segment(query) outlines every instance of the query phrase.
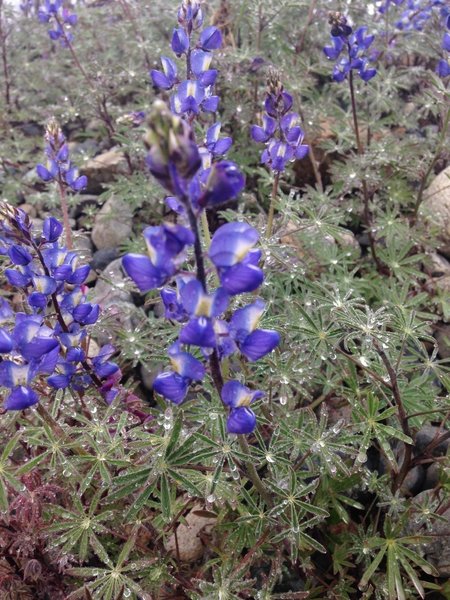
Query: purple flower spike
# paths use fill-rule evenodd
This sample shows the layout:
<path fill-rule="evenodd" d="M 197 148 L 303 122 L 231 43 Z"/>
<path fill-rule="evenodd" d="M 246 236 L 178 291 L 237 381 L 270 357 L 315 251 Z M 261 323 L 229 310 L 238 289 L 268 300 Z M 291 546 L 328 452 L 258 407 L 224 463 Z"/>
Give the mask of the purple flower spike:
<path fill-rule="evenodd" d="M 280 173 L 284 171 L 288 163 L 296 159 L 304 158 L 308 152 L 308 145 L 302 145 L 304 134 L 300 124 L 299 114 L 289 111 L 292 107 L 292 96 L 284 90 L 278 75 L 275 71 L 271 71 L 268 83 L 269 88 L 265 102 L 265 113 L 262 119 L 262 126 L 252 125 L 251 130 L 251 135 L 254 141 L 267 144 L 261 155 L 261 162 L 268 165 L 273 171 Z"/>
<path fill-rule="evenodd" d="M 373 78 L 377 73 L 376 69 L 367 67 L 368 60 L 366 53 L 374 39 L 374 35 L 367 34 L 367 26 L 360 27 L 352 34 L 352 28 L 348 26 L 346 17 L 340 13 L 331 13 L 330 17 L 331 31 L 331 46 L 325 46 L 323 50 L 328 59 L 337 61 L 333 68 L 332 76 L 334 81 L 339 82 L 344 81 L 351 70 L 356 70 L 361 78 L 366 82 Z"/>

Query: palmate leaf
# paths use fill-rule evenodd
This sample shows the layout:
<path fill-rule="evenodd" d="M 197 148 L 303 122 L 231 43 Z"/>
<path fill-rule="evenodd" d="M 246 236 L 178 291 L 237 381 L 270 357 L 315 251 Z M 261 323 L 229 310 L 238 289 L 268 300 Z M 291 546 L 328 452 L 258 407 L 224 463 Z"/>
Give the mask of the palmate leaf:
<path fill-rule="evenodd" d="M 418 592 L 421 598 L 425 598 L 424 588 L 417 575 L 413 565 L 417 566 L 430 575 L 436 575 L 438 574 L 432 565 L 417 553 L 407 546 L 411 544 L 417 544 L 427 541 L 426 536 L 404 536 L 406 537 L 395 538 L 389 537 L 385 539 L 381 538 L 372 538 L 369 542 L 372 547 L 381 547 L 378 553 L 364 573 L 360 581 L 359 587 L 362 589 L 366 588 L 369 582 L 378 570 L 383 559 L 386 555 L 386 564 L 385 569 L 388 591 L 388 600 L 407 600 L 407 595 L 403 586 L 402 569 L 406 576 L 412 583 Z M 385 530 L 389 531 L 389 524 Z"/>

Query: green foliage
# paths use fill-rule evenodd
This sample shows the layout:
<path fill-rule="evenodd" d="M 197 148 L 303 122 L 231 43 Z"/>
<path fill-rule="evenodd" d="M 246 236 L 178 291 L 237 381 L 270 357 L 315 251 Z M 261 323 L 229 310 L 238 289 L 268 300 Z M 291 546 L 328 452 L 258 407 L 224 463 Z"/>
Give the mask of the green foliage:
<path fill-rule="evenodd" d="M 250 386 L 267 392 L 254 406 L 259 425 L 246 446 L 226 432 L 225 415 L 217 392 L 209 380 L 192 387 L 184 405 L 167 407 L 138 377 L 144 367 L 151 374 L 167 364 L 167 348 L 178 334 L 174 324 L 162 318 L 158 293 L 141 298 L 134 330 L 123 330 L 104 320 L 93 335 L 114 336 L 127 394 L 108 407 L 99 397 L 46 390 L 40 409 L 0 415 L 0 598 L 85 600 L 169 600 L 385 599 L 450 598 L 449 583 L 436 558 L 436 530 L 449 522 L 448 416 L 450 412 L 448 351 L 434 335 L 438 326 L 446 328 L 450 313 L 448 290 L 431 271 L 430 260 L 440 248 L 441 228 L 428 226 L 420 193 L 448 163 L 448 86 L 434 74 L 442 25 L 437 12 L 422 31 L 400 32 L 361 1 L 211 1 L 207 20 L 225 6 L 230 19 L 222 24 L 226 44 L 217 58 L 221 127 L 235 139 L 230 155 L 247 175 L 247 187 L 238 205 L 210 215 L 213 227 L 224 220 L 243 219 L 260 230 L 266 280 L 259 293 L 268 304 L 261 326 L 281 331 L 283 342 L 277 350 L 255 364 L 236 359 L 229 367 Z M 134 232 L 120 252 L 142 252 L 141 228 L 164 219 L 163 192 L 146 174 L 141 129 L 132 126 L 127 114 L 148 108 L 156 96 L 146 73 L 167 53 L 179 0 L 124 2 L 79 2 L 75 40 L 77 55 L 96 86 L 88 86 L 69 52 L 53 45 L 38 20 L 0 8 L 0 23 L 10 31 L 5 41 L 12 95 L 9 106 L 0 88 L 0 192 L 13 204 L 29 203 L 41 215 L 57 209 L 56 197 L 33 176 L 35 163 L 43 160 L 42 135 L 47 119 L 54 114 L 63 124 L 80 166 L 99 153 L 117 146 L 128 158 L 126 171 L 102 183 L 99 203 L 113 195 L 126 201 L 134 213 Z M 268 64 L 278 67 L 301 115 L 312 154 L 284 173 L 275 202 L 276 216 L 273 237 L 263 236 L 274 176 L 259 164 L 259 147 L 249 144 L 248 127 L 259 121 Z M 378 74 L 368 85 L 357 82 L 358 117 L 364 152 L 358 154 L 348 86 L 333 82 L 322 48 L 328 41 L 326 11 L 348 9 L 356 25 L 365 24 L 377 34 Z M 91 228 L 98 209 L 97 201 L 83 209 L 84 227 Z M 381 33 L 387 28 L 396 43 L 386 48 Z M 231 301 L 230 311 L 253 299 L 254 295 Z M 69 201 L 75 213 L 82 205 L 83 197 L 74 196 Z M 106 107 L 113 126 L 100 117 L 99 107 Z M 192 523 L 206 518 L 209 525 L 196 530 Z M 196 133 L 200 140 L 208 123 L 202 120 Z M 420 441 L 431 425 L 435 438 Z M 110 291 L 135 291 L 129 283 Z M 136 18 L 130 19 L 123 5 L 129 6 Z M 263 484 L 258 490 L 252 468 Z"/>

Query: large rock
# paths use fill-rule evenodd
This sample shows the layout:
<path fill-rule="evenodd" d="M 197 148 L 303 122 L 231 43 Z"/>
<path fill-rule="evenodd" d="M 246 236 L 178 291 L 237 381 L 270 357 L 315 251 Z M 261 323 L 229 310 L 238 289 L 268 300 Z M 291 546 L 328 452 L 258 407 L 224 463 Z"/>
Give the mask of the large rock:
<path fill-rule="evenodd" d="M 132 297 L 127 280 L 126 275 L 123 271 L 121 257 L 112 261 L 101 273 L 94 287 L 94 297 L 92 301 L 99 304 L 102 308 L 106 308 L 119 301 L 132 303 Z"/>
<path fill-rule="evenodd" d="M 125 331 L 132 332 L 139 324 L 142 319 L 142 314 L 140 310 L 134 306 L 130 289 L 130 285 L 121 266 L 121 259 L 119 258 L 110 263 L 102 272 L 96 282 L 93 292 L 93 297 L 91 301 L 99 304 L 102 310 L 101 315 L 101 320 L 103 327 L 97 329 L 96 339 L 101 345 L 115 341 L 118 335 Z"/>
<path fill-rule="evenodd" d="M 119 175 L 123 175 L 128 173 L 128 166 L 125 158 L 123 152 L 116 148 L 112 148 L 88 161 L 80 170 L 82 174 L 88 177 L 87 193 L 98 193 L 102 191 L 103 184 L 111 182 Z"/>
<path fill-rule="evenodd" d="M 184 522 L 179 524 L 176 531 L 176 539 L 174 534 L 168 537 L 165 546 L 166 550 L 174 557 L 187 562 L 193 562 L 201 558 L 204 552 L 205 548 L 204 538 L 210 537 L 213 528 L 217 520 L 213 515 L 209 516 L 203 512 L 204 510 L 201 505 L 196 505 L 186 516 Z"/>
<path fill-rule="evenodd" d="M 94 226 L 92 232 L 92 240 L 97 249 L 115 248 L 125 241 L 129 239 L 132 231 L 132 222 L 133 214 L 129 205 L 123 200 L 113 195 L 107 201 L 96 216 Z"/>
<path fill-rule="evenodd" d="M 434 334 L 438 347 L 439 354 L 440 358 L 445 359 L 450 358 L 450 325 L 442 322 L 441 322 L 436 325 Z"/>
<path fill-rule="evenodd" d="M 426 220 L 432 228 L 436 230 L 441 245 L 439 251 L 445 255 L 450 256 L 450 167 L 448 167 L 437 176 L 436 176 L 428 188 L 425 192 L 422 210 L 425 215 Z"/>

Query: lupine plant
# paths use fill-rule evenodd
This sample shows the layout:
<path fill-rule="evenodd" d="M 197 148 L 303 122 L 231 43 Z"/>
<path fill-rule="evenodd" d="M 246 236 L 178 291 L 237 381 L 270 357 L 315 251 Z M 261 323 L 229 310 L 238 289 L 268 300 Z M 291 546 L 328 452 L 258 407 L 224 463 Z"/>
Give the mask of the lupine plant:
<path fill-rule="evenodd" d="M 0 279 L 0 598 L 7 600 L 306 600 L 444 600 L 449 597 L 449 323 L 449 140 L 448 5 L 443 0 L 333 1 L 142 0 L 22 1 L 17 10 L 0 0 Z"/>

